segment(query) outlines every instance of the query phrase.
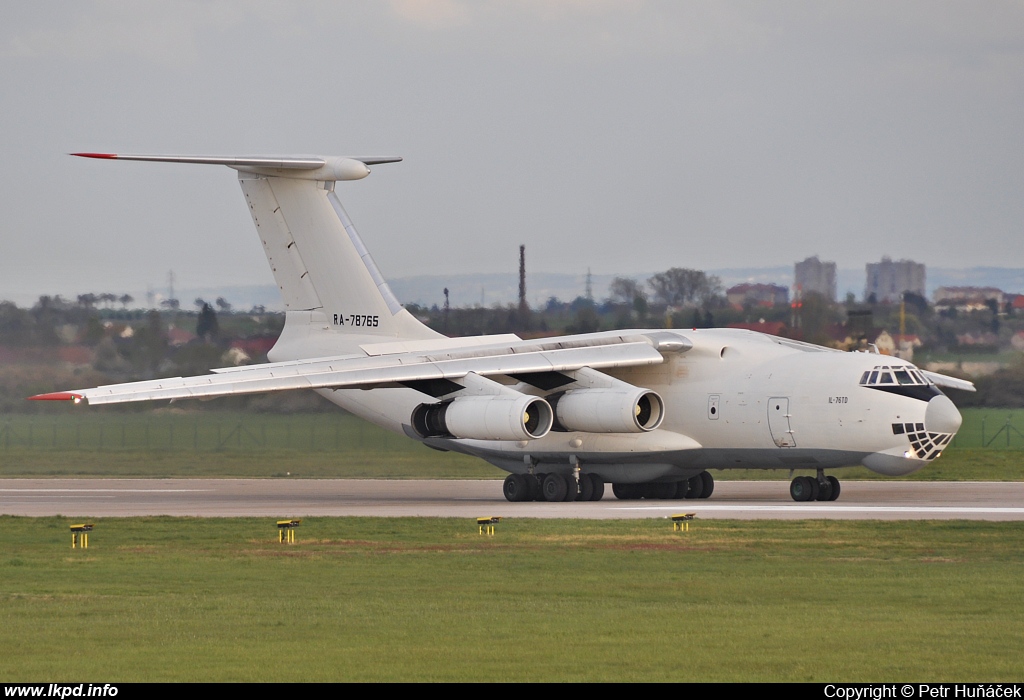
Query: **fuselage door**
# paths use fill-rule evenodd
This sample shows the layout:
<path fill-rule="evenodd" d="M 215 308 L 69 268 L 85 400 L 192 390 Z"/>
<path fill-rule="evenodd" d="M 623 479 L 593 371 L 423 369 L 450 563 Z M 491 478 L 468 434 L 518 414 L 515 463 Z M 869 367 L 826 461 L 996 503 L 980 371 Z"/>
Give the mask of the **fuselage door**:
<path fill-rule="evenodd" d="M 796 443 L 790 421 L 789 402 L 789 397 L 771 397 L 768 402 L 768 421 L 770 432 L 775 443 L 779 447 L 795 447 Z"/>

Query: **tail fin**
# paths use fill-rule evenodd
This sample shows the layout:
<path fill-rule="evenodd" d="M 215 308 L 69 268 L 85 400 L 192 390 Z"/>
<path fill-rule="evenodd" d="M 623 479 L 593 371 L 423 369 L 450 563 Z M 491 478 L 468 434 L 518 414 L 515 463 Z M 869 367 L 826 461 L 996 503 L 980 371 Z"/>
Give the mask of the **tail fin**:
<path fill-rule="evenodd" d="M 440 337 L 403 309 L 376 267 L 333 189 L 333 183 L 266 176 L 240 172 L 239 179 L 267 257 L 288 311 L 285 329 L 272 354 L 274 360 L 327 355 L 349 351 L 366 342 L 382 342 L 386 339 L 426 339 Z"/>
<path fill-rule="evenodd" d="M 334 190 L 335 181 L 360 179 L 370 173 L 367 164 L 394 162 L 401 159 L 392 157 L 341 158 L 309 156 L 293 157 L 150 156 L 145 155 L 75 154 L 95 158 L 214 164 L 225 165 L 239 171 L 239 181 L 287 310 L 285 329 L 270 355 L 274 361 L 336 355 L 356 351 L 360 344 L 385 342 L 389 339 L 416 340 L 444 337 L 419 322 L 399 304 L 367 251 Z"/>

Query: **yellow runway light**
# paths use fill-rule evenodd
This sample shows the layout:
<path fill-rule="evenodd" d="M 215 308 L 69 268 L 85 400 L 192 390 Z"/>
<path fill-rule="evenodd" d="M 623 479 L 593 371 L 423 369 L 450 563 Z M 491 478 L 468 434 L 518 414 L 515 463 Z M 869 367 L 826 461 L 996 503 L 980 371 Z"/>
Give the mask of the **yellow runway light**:
<path fill-rule="evenodd" d="M 295 528 L 299 527 L 302 521 L 297 519 L 293 519 L 291 520 L 283 520 L 277 521 L 277 525 L 279 532 L 279 543 L 295 543 Z"/>
<path fill-rule="evenodd" d="M 477 520 L 479 534 L 483 534 L 494 535 L 494 525 L 502 520 L 500 516 L 489 516 L 487 517 L 478 517 Z"/>
<path fill-rule="evenodd" d="M 697 517 L 695 513 L 686 513 L 684 514 L 676 514 L 671 516 L 673 524 L 673 531 L 679 531 L 681 532 L 689 530 L 689 522 Z"/>
<path fill-rule="evenodd" d="M 74 524 L 70 526 L 70 528 L 72 535 L 72 549 L 74 549 L 80 545 L 83 549 L 88 548 L 88 533 L 92 531 L 94 527 L 92 523 L 84 524 Z"/>

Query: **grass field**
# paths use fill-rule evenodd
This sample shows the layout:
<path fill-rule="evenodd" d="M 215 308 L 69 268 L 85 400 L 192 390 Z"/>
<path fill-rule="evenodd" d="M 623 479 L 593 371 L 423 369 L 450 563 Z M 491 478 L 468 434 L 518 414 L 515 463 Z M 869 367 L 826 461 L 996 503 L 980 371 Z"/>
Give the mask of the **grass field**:
<path fill-rule="evenodd" d="M 261 681 L 496 680 L 509 681 L 895 681 L 1020 681 L 1024 649 L 1024 523 L 806 521 L 773 523 L 697 521 L 689 533 L 674 533 L 666 520 L 610 521 L 504 520 L 493 537 L 479 536 L 472 520 L 320 518 L 303 521 L 296 545 L 278 545 L 273 520 L 140 518 L 98 520 L 88 550 L 71 550 L 67 520 L 2 517 L 4 552 L 0 557 L 0 676 L 6 681 Z"/>
<path fill-rule="evenodd" d="M 226 477 L 447 478 L 503 478 L 503 472 L 479 460 L 462 455 L 439 452 L 344 413 L 284 415 L 219 412 L 162 412 L 124 414 L 101 412 L 64 416 L 6 416 L 0 419 L 0 474 L 7 476 Z"/>
<path fill-rule="evenodd" d="M 189 413 L 163 410 L 145 413 L 79 412 L 65 416 L 0 415 L 0 476 L 229 477 L 408 478 L 503 478 L 505 473 L 477 459 L 451 453 L 438 452 L 343 413 L 285 415 L 214 412 Z M 1024 478 L 1024 439 L 1015 430 L 1018 425 L 1024 431 L 1024 411 L 973 409 L 964 412 L 965 422 L 955 442 L 936 463 L 906 478 L 913 480 L 1019 480 Z M 788 470 L 714 472 L 719 479 L 790 479 Z M 844 479 L 885 479 L 861 467 L 841 471 Z"/>
<path fill-rule="evenodd" d="M 186 413 L 163 410 L 146 413 L 77 412 L 67 416 L 37 416 L 7 415 L 0 418 L 0 476 L 236 477 L 401 478 L 503 478 L 505 473 L 474 458 L 431 450 L 345 413 L 286 415 L 209 412 Z M 965 422 L 954 443 L 937 462 L 907 478 L 914 480 L 1019 480 L 1024 478 L 1024 439 L 1015 431 L 1018 424 L 1024 430 L 1024 411 L 973 409 L 964 412 Z M 721 479 L 790 479 L 788 470 L 714 472 Z M 842 479 L 885 479 L 861 467 L 842 471 Z"/>

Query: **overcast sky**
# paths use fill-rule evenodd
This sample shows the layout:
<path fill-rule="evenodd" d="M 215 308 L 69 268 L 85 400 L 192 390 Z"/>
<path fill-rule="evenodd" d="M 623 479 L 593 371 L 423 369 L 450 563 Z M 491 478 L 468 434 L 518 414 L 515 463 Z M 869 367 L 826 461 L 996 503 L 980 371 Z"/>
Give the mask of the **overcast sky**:
<path fill-rule="evenodd" d="M 0 195 L 3 248 L 0 257 L 0 296 L 163 289 L 172 268 L 181 287 L 273 283 L 232 170 L 215 167 L 101 162 L 69 158 L 68 151 L 252 154 L 402 155 L 405 163 L 377 167 L 367 180 L 339 185 L 339 193 L 385 276 L 516 270 L 518 245 L 525 242 L 531 271 L 624 273 L 667 269 L 786 265 L 813 253 L 851 269 L 889 254 L 943 267 L 986 265 L 1024 268 L 1024 2 L 671 2 L 394 0 L 390 2 L 143 2 L 77 0 L 0 4 Z"/>

